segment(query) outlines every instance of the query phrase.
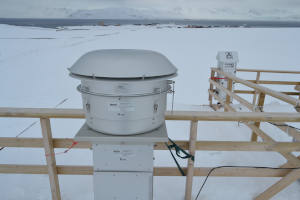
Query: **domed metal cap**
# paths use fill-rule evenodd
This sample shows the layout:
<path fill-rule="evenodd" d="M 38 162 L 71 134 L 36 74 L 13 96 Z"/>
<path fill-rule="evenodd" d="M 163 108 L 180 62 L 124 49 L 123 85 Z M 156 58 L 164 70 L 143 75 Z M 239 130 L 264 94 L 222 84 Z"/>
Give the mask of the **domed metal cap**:
<path fill-rule="evenodd" d="M 78 75 L 91 77 L 104 78 L 149 78 L 176 75 L 177 69 L 166 57 L 159 53 L 154 51 L 145 50 L 123 49 L 110 49 L 108 50 L 98 50 L 89 52 L 85 54 L 77 60 L 73 66 L 69 69 L 72 75 Z"/>

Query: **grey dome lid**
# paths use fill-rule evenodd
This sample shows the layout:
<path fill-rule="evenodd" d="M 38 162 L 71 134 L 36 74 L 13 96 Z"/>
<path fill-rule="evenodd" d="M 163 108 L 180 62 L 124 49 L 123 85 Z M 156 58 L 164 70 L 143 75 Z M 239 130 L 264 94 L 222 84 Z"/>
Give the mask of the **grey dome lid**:
<path fill-rule="evenodd" d="M 125 49 L 109 49 L 107 50 L 98 50 L 89 52 L 80 57 L 73 65 L 69 70 L 72 75 L 78 75 L 91 77 L 106 78 L 145 78 L 167 76 L 176 74 L 177 69 L 166 57 L 159 53 L 154 51 L 145 50 Z"/>

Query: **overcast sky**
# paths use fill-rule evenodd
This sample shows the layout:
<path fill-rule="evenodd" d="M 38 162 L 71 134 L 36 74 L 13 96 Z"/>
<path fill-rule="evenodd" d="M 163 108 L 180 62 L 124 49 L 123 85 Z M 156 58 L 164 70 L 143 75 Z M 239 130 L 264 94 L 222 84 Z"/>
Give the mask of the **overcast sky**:
<path fill-rule="evenodd" d="M 169 13 L 171 17 L 175 15 L 181 18 L 202 19 L 240 19 L 283 20 L 295 20 L 300 21 L 300 0 L 0 0 L 0 17 L 15 18 L 32 18 L 62 18 L 67 17 L 71 14 L 79 10 L 90 10 L 110 8 L 114 7 L 121 8 L 131 8 L 139 10 L 156 11 L 158 12 Z"/>

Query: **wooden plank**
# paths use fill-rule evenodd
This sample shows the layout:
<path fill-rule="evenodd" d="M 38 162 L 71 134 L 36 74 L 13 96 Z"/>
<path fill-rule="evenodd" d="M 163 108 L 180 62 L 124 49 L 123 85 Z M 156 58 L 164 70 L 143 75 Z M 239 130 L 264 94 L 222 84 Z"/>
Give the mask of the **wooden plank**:
<path fill-rule="evenodd" d="M 167 111 L 166 114 L 165 119 L 168 120 L 178 120 L 201 121 L 257 121 L 280 122 L 299 122 L 300 120 L 300 115 L 299 113 L 265 112 L 260 113 L 250 112 L 236 112 L 238 113 L 230 112 L 213 112 L 191 111 L 173 111 L 173 115 L 171 111 Z"/>
<path fill-rule="evenodd" d="M 42 148 L 44 147 L 43 140 L 42 138 L 25 138 L 7 137 L 0 137 L 0 146 L 3 147 L 14 147 L 33 148 Z M 68 148 L 72 145 L 74 140 L 70 138 L 53 138 L 53 147 L 56 148 Z M 86 149 L 87 148 L 91 148 L 92 146 L 90 142 L 78 142 L 73 148 L 77 148 L 82 149 L 82 148 Z"/>
<path fill-rule="evenodd" d="M 266 84 L 281 85 L 300 85 L 300 82 L 294 81 L 278 81 L 262 80 L 257 81 L 255 80 L 247 80 L 247 81 L 258 84 Z"/>
<path fill-rule="evenodd" d="M 264 93 L 273 97 L 281 100 L 292 105 L 296 106 L 300 105 L 300 101 L 299 100 L 292 97 L 276 91 L 251 82 L 245 80 L 237 77 L 233 75 L 222 71 L 215 68 L 211 69 L 213 70 L 228 78 L 229 78 L 238 83 L 241 83 L 262 93 Z"/>
<path fill-rule="evenodd" d="M 221 168 L 214 171 L 210 176 L 227 177 L 282 177 L 287 175 L 292 170 L 282 169 L 264 169 L 242 168 L 235 167 L 233 168 Z M 27 165 L 5 164 L 0 164 L 0 173 L 7 174 L 46 174 L 48 173 L 46 165 Z M 57 170 L 58 174 L 65 175 L 93 175 L 93 166 L 83 166 L 61 165 L 57 165 Z M 176 167 L 154 167 L 154 176 L 182 176 Z M 206 176 L 211 169 L 207 167 L 203 167 L 199 168 L 194 168 L 194 176 Z M 186 168 L 182 169 L 186 172 Z"/>
<path fill-rule="evenodd" d="M 284 189 L 292 183 L 296 181 L 296 180 L 300 178 L 300 169 L 296 169 L 298 170 L 293 170 L 293 171 L 289 173 L 279 181 L 277 182 L 262 193 L 255 198 L 255 200 L 266 200 L 271 198 Z"/>
<path fill-rule="evenodd" d="M 294 166 L 294 165 L 288 162 L 280 166 L 280 168 L 293 168 Z M 297 157 L 300 161 L 300 156 L 298 156 Z"/>
<path fill-rule="evenodd" d="M 256 92 L 253 90 L 234 90 L 234 93 L 239 94 L 253 94 Z"/>
<path fill-rule="evenodd" d="M 192 190 L 194 171 L 194 161 L 190 158 L 188 159 L 187 168 L 186 178 L 185 195 L 185 200 L 191 200 L 192 198 Z M 189 152 L 191 155 L 195 155 L 195 150 L 197 138 L 197 133 L 198 121 L 191 121 L 190 128 L 189 148 Z"/>
<path fill-rule="evenodd" d="M 0 117 L 12 117 L 17 118 L 15 117 L 22 118 L 84 118 L 84 113 L 82 109 L 60 109 L 54 108 L 56 109 L 50 108 L 19 108 L 1 107 L 0 110 Z"/>
<path fill-rule="evenodd" d="M 44 147 L 43 143 L 43 139 L 41 138 L 25 138 L 7 137 L 0 137 L 0 146 L 3 147 L 14 147 L 31 148 L 42 148 Z"/>
<path fill-rule="evenodd" d="M 258 92 L 254 91 L 252 103 L 254 106 L 256 103 L 256 99 L 257 93 Z M 261 72 L 257 72 L 256 79 L 255 83 L 257 84 L 260 78 L 260 76 Z"/>
<path fill-rule="evenodd" d="M 263 112 L 263 108 L 265 99 L 265 95 L 264 93 L 260 93 L 258 98 L 258 102 L 257 107 L 259 109 L 255 109 L 255 111 L 262 112 Z M 251 139 L 251 141 L 257 141 L 257 134 L 254 132 L 252 132 Z M 255 124 L 253 124 L 259 128 L 260 126 L 260 122 L 255 122 Z"/>
<path fill-rule="evenodd" d="M 239 94 L 254 94 L 255 92 L 256 91 L 248 90 L 234 90 L 234 93 Z M 278 91 L 281 93 L 288 95 L 292 95 L 296 96 L 297 95 L 298 97 L 299 93 L 300 92 L 292 92 Z"/>
<path fill-rule="evenodd" d="M 259 72 L 274 73 L 281 73 L 296 74 L 300 74 L 300 71 L 286 70 L 273 70 L 257 69 L 252 69 L 238 68 L 237 71 L 242 72 Z"/>
<path fill-rule="evenodd" d="M 236 113 L 226 112 L 228 113 L 220 112 L 186 111 L 167 111 L 165 117 L 166 120 L 173 120 L 204 121 L 259 121 L 282 122 L 282 121 L 289 122 L 300 122 L 300 114 L 296 113 L 270 112 L 258 113 L 240 112 Z M 40 118 L 48 117 L 55 118 L 84 118 L 84 116 L 81 109 L 50 109 L 38 108 L 40 109 L 32 108 L 0 108 L 0 117 L 11 117 Z"/>
<path fill-rule="evenodd" d="M 277 151 L 281 150 L 282 151 L 293 152 L 300 151 L 300 142 L 276 142 L 276 144 L 272 144 L 267 142 L 258 142 L 236 141 L 196 141 L 196 150 L 207 151 Z M 43 148 L 43 142 L 41 138 L 20 138 L 0 137 L 0 146 L 5 147 L 11 147 L 34 148 Z M 61 139 L 63 138 L 53 138 L 53 148 L 68 148 L 73 144 L 73 139 L 67 138 Z M 88 142 L 80 142 L 71 148 L 78 149 L 87 149 L 91 148 L 91 144 Z M 176 144 L 185 150 L 188 150 L 189 145 L 189 141 L 175 140 Z M 154 149 L 157 150 L 167 150 L 165 143 L 161 142 L 156 143 Z"/>
<path fill-rule="evenodd" d="M 232 89 L 233 83 L 231 79 L 228 79 L 227 86 L 227 90 L 230 92 L 232 92 Z M 228 106 L 231 102 L 230 103 L 231 99 L 231 97 L 228 93 L 226 96 L 226 104 L 228 104 Z M 226 108 L 223 110 L 226 112 L 230 111 Z"/>
<path fill-rule="evenodd" d="M 56 165 L 56 163 L 54 151 L 52 137 L 50 121 L 48 118 L 41 118 L 40 121 L 42 132 L 44 145 L 46 157 L 47 166 L 50 183 L 50 186 L 53 200 L 61 200 L 60 190 L 57 172 Z"/>
<path fill-rule="evenodd" d="M 296 151 L 300 151 L 300 145 L 299 147 L 300 142 L 276 142 L 275 144 L 267 142 L 243 142 L 237 141 L 239 142 L 231 141 L 197 141 L 196 146 L 196 150 L 207 151 L 284 151 L 289 152 Z"/>

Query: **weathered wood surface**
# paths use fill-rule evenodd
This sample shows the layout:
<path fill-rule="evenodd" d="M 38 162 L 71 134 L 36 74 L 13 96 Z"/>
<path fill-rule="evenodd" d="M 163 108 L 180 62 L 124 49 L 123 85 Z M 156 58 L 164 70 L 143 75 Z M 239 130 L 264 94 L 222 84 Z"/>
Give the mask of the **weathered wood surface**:
<path fill-rule="evenodd" d="M 187 164 L 186 180 L 185 193 L 185 200 L 191 200 L 192 198 L 192 191 L 194 172 L 194 160 L 193 160 L 190 158 L 189 157 Z M 190 125 L 190 129 L 189 148 L 189 152 L 191 155 L 195 155 L 196 150 L 197 132 L 198 125 L 198 121 L 191 121 Z"/>
<path fill-rule="evenodd" d="M 282 169 L 277 170 L 275 169 L 263 169 L 241 168 L 236 167 L 232 168 L 221 168 L 214 171 L 211 175 L 212 176 L 231 177 L 229 176 L 238 177 L 283 177 L 287 175 L 292 170 Z M 46 165 L 27 165 L 5 164 L 0 164 L 0 173 L 15 174 L 46 174 L 48 173 Z M 83 166 L 61 165 L 57 165 L 57 170 L 58 174 L 65 175 L 93 175 L 93 166 Z M 154 176 L 182 176 L 176 167 L 154 167 Z M 203 167 L 199 168 L 194 168 L 194 176 L 206 176 L 211 169 L 212 168 Z M 186 172 L 186 168 L 182 169 Z"/>
<path fill-rule="evenodd" d="M 227 90 L 230 92 L 232 92 L 233 82 L 230 78 L 227 82 Z M 227 94 L 226 97 L 226 104 L 228 104 L 228 106 L 231 102 L 231 96 Z M 228 111 L 225 107 L 224 111 L 226 112 L 230 111 L 229 110 Z"/>
<path fill-rule="evenodd" d="M 254 90 L 253 98 L 252 103 L 254 106 L 256 103 L 257 91 Z M 260 79 L 260 76 L 261 72 L 257 72 L 255 81 L 256 85 Z"/>
<path fill-rule="evenodd" d="M 176 120 L 199 121 L 255 121 L 286 122 L 300 122 L 300 113 L 267 112 L 262 113 L 240 112 L 237 113 L 233 112 L 224 112 L 190 111 L 167 111 L 165 117 L 166 120 Z M 5 108 L 1 107 L 0 110 L 0 117 L 12 117 L 16 118 L 20 117 L 31 118 L 84 118 L 83 109 L 57 109 L 35 108 Z"/>
<path fill-rule="evenodd" d="M 263 93 L 259 93 L 258 101 L 257 106 L 254 110 L 251 111 L 258 112 L 263 112 L 263 108 L 265 99 L 265 94 Z M 252 132 L 251 139 L 251 141 L 257 141 L 257 134 L 254 133 L 256 132 Z M 260 126 L 260 122 L 255 122 L 255 124 L 253 124 L 259 128 Z"/>
<path fill-rule="evenodd" d="M 296 74 L 300 74 L 300 71 L 286 70 L 273 70 L 257 69 L 250 69 L 242 68 L 238 68 L 237 71 L 242 72 L 258 72 L 273 73 L 281 73 Z"/>
<path fill-rule="evenodd" d="M 254 94 L 255 92 L 256 91 L 246 90 L 234 90 L 234 93 L 239 94 Z M 293 96 L 299 95 L 299 92 L 293 92 L 279 91 L 281 93 L 288 95 L 295 95 Z"/>
<path fill-rule="evenodd" d="M 40 121 L 42 131 L 44 148 L 45 150 L 45 154 L 47 165 L 48 172 L 52 197 L 53 200 L 59 200 L 61 199 L 59 183 L 56 166 L 55 154 L 54 151 L 52 137 L 50 121 L 48 118 L 41 118 Z"/>
<path fill-rule="evenodd" d="M 260 81 L 252 80 L 247 80 L 247 81 L 258 84 L 267 84 L 282 85 L 300 85 L 300 82 L 294 81 L 279 81 L 263 80 L 258 80 Z"/>
<path fill-rule="evenodd" d="M 300 151 L 300 142 L 276 142 L 276 144 L 271 144 L 267 142 L 257 142 L 235 141 L 196 141 L 195 146 L 196 150 L 207 151 L 277 151 L 281 150 L 290 152 L 291 151 Z M 11 147 L 34 148 L 43 148 L 43 142 L 42 138 L 26 138 L 4 137 L 0 137 L 0 147 Z M 53 148 L 69 148 L 73 143 L 73 139 L 69 138 L 53 138 Z M 92 147 L 91 142 L 79 142 L 72 148 L 77 149 L 88 149 Z M 176 140 L 175 143 L 185 150 L 188 150 L 189 145 L 188 141 Z M 155 144 L 155 150 L 167 150 L 167 149 L 164 143 L 159 142 Z"/>
<path fill-rule="evenodd" d="M 300 151 L 300 142 L 276 142 L 276 144 L 271 144 L 267 142 L 255 142 L 233 141 L 197 141 L 195 145 L 196 150 L 205 151 L 280 151 L 278 150 L 287 151 Z M 4 137 L 0 137 L 0 147 L 11 147 L 34 148 L 43 148 L 43 139 L 39 138 L 26 138 Z M 73 143 L 73 139 L 69 138 L 53 138 L 53 148 L 69 148 Z M 77 149 L 88 149 L 92 147 L 91 143 L 87 142 L 79 142 L 72 148 Z M 189 145 L 188 141 L 176 140 L 176 144 L 185 150 L 188 150 Z M 157 142 L 154 147 L 155 150 L 167 150 L 165 143 L 161 142 Z"/>

